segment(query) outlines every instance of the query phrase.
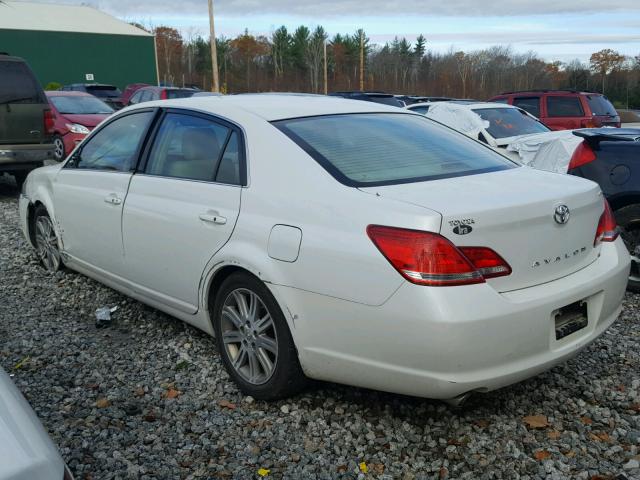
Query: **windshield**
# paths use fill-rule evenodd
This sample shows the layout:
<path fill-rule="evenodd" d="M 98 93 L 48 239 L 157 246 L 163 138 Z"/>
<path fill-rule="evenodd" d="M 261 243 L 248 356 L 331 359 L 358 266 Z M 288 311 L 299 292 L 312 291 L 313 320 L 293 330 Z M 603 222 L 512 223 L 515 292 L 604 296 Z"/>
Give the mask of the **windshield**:
<path fill-rule="evenodd" d="M 91 94 L 100 97 L 117 97 L 121 96 L 121 92 L 118 88 L 111 86 L 87 86 L 86 91 Z"/>
<path fill-rule="evenodd" d="M 99 99 L 91 96 L 50 96 L 49 99 L 58 111 L 62 114 L 110 114 L 114 112 L 112 108 Z"/>
<path fill-rule="evenodd" d="M 468 175 L 512 168 L 514 164 L 490 149 L 448 128 L 417 115 L 407 114 L 380 113 L 376 114 L 351 114 L 310 117 L 278 121 L 273 123 L 309 154 L 340 182 L 352 186 L 367 186 L 405 183 Z"/>
<path fill-rule="evenodd" d="M 532 118 L 524 112 L 518 109 L 512 108 L 487 108 L 479 109 L 472 109 L 477 114 L 484 120 L 488 121 L 490 125 L 487 129 L 488 133 L 496 139 L 504 138 L 522 135 L 542 133 L 551 131 L 538 121 Z"/>
<path fill-rule="evenodd" d="M 614 116 L 618 114 L 617 113 L 614 106 L 610 102 L 607 98 L 602 95 L 587 95 L 588 103 L 593 115 L 599 116 L 604 115 L 610 115 Z"/>

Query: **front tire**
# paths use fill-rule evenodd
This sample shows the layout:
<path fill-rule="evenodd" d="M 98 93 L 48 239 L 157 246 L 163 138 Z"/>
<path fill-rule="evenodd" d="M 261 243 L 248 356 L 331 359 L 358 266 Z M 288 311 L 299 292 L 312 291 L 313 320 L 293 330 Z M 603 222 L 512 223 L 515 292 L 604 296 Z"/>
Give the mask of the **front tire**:
<path fill-rule="evenodd" d="M 64 142 L 61 136 L 55 135 L 53 139 L 54 149 L 54 157 L 57 162 L 63 161 L 66 157 L 66 151 L 65 147 Z"/>
<path fill-rule="evenodd" d="M 225 368 L 244 394 L 263 400 L 273 400 L 294 395 L 304 388 L 306 379 L 300 366 L 296 349 L 285 318 L 274 297 L 265 285 L 255 277 L 247 273 L 238 272 L 229 276 L 222 284 L 215 297 L 212 313 L 217 345 Z"/>
<path fill-rule="evenodd" d="M 43 205 L 39 205 L 35 210 L 33 223 L 36 252 L 39 260 L 43 267 L 50 272 L 57 272 L 62 266 L 62 260 L 59 248 L 57 235 L 52 221 L 46 209 Z"/>
<path fill-rule="evenodd" d="M 631 270 L 627 289 L 636 293 L 640 293 L 640 204 L 633 204 L 620 208 L 614 212 L 615 219 L 621 229 L 621 236 L 632 258 Z"/>

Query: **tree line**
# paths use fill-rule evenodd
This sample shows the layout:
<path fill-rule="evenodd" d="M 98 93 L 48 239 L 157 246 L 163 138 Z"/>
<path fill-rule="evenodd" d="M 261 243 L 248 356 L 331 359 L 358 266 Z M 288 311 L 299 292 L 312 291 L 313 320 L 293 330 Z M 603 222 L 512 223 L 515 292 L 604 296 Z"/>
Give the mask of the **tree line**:
<path fill-rule="evenodd" d="M 605 93 L 619 107 L 640 108 L 640 55 L 629 58 L 609 48 L 593 53 L 588 64 L 575 60 L 567 63 L 542 60 L 535 52 L 517 53 L 507 46 L 497 46 L 468 52 L 451 50 L 444 53 L 429 51 L 427 38 L 421 34 L 413 43 L 404 38 L 397 38 L 382 45 L 373 44 L 362 29 L 350 34 L 337 34 L 330 37 L 321 25 L 312 29 L 301 25 L 292 32 L 283 26 L 268 35 L 253 35 L 247 30 L 234 38 L 218 37 L 216 43 L 221 89 L 227 93 L 282 91 L 322 93 L 324 89 L 324 52 L 326 43 L 328 91 L 358 90 L 360 85 L 360 49 L 364 50 L 364 69 L 363 82 L 365 90 L 380 90 L 394 93 L 465 98 L 486 99 L 503 91 L 568 88 Z M 197 35 L 183 34 L 172 27 L 160 26 L 151 30 L 156 36 L 160 82 L 169 85 L 192 85 L 208 91 L 211 87 L 211 60 L 209 39 Z"/>

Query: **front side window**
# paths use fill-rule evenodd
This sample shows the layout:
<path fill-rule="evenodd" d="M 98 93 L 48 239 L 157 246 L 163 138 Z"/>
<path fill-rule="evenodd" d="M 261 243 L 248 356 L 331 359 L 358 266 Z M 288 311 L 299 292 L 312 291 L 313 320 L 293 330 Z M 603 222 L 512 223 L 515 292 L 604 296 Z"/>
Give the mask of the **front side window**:
<path fill-rule="evenodd" d="M 300 146 L 340 182 L 352 186 L 368 186 L 414 182 L 474 174 L 513 168 L 514 164 L 490 149 L 448 128 L 420 116 L 407 114 L 378 113 L 374 114 L 350 114 L 309 117 L 278 121 L 273 124 Z"/>
<path fill-rule="evenodd" d="M 523 111 L 515 108 L 502 108 L 498 107 L 494 108 L 473 109 L 473 111 L 483 119 L 489 122 L 489 126 L 486 131 L 495 139 L 499 139 L 523 135 L 549 132 L 548 128 L 538 121 L 532 118 Z"/>
<path fill-rule="evenodd" d="M 514 98 L 513 105 L 523 109 L 531 114 L 537 118 L 541 117 L 540 116 L 540 97 L 518 97 Z"/>
<path fill-rule="evenodd" d="M 229 128 L 216 122 L 200 117 L 176 113 L 168 113 L 163 120 L 153 145 L 145 171 L 148 175 L 153 175 L 201 181 L 215 181 L 223 174 L 227 183 L 238 183 L 239 177 L 230 178 L 233 174 L 233 161 L 238 162 L 238 144 L 236 134 Z"/>
<path fill-rule="evenodd" d="M 149 125 L 155 113 L 150 111 L 126 115 L 116 119 L 108 124 L 90 137 L 80 150 L 79 157 L 74 163 L 75 168 L 120 171 L 129 171 L 136 161 L 136 155 Z"/>
<path fill-rule="evenodd" d="M 547 104 L 547 117 L 580 117 L 584 116 L 584 111 L 580 99 L 576 96 L 549 96 L 546 98 Z"/>

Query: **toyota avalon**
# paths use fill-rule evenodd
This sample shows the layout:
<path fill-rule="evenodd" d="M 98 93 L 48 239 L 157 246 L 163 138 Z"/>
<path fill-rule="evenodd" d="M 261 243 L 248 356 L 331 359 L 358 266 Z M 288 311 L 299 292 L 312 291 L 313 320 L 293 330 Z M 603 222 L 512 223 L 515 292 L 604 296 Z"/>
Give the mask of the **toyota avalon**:
<path fill-rule="evenodd" d="M 418 114 L 375 103 L 316 96 L 284 95 L 242 95 L 149 102 L 122 110 L 95 129 L 62 164 L 41 168 L 29 175 L 20 198 L 21 228 L 50 272 L 66 266 L 215 335 L 223 364 L 243 392 L 264 400 L 295 394 L 311 378 L 406 394 L 458 401 L 471 392 L 485 392 L 525 379 L 571 357 L 601 335 L 620 313 L 630 262 L 607 203 L 596 183 L 519 166 L 486 146 Z"/>

